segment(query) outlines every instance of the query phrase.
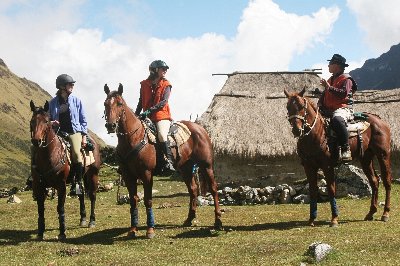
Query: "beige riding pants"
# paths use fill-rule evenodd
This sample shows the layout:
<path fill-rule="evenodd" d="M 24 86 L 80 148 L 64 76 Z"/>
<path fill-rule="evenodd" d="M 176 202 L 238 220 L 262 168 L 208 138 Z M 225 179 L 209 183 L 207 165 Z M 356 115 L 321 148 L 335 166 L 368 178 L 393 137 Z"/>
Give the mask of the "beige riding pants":
<path fill-rule="evenodd" d="M 71 157 L 72 163 L 83 163 L 82 158 L 80 154 L 81 147 L 82 143 L 82 136 L 80 132 L 77 133 L 69 135 L 70 139 L 71 149 Z"/>
<path fill-rule="evenodd" d="M 159 142 L 167 142 L 168 138 L 169 129 L 171 124 L 171 121 L 169 120 L 163 120 L 156 122 L 156 123 L 158 134 L 158 138 Z"/>

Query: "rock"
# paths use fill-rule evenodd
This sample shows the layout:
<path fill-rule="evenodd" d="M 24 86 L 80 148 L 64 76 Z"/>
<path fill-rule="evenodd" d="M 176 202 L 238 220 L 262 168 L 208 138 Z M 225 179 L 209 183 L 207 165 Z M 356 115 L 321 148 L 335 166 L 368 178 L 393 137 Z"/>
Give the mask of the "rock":
<path fill-rule="evenodd" d="M 13 195 L 12 195 L 8 198 L 7 203 L 16 203 L 18 204 L 22 202 L 15 194 Z"/>
<path fill-rule="evenodd" d="M 316 261 L 317 262 L 319 262 L 324 259 L 326 255 L 330 253 L 333 249 L 332 248 L 329 244 L 327 244 L 320 242 L 313 242 L 308 248 L 308 254 L 313 257 Z"/>

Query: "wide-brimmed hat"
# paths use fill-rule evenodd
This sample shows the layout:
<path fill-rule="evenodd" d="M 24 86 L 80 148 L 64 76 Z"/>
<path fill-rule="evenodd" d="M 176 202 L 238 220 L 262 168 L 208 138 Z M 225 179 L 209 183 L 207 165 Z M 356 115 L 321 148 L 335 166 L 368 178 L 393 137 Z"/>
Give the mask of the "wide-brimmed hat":
<path fill-rule="evenodd" d="M 326 60 L 332 63 L 338 64 L 344 67 L 348 67 L 350 65 L 346 64 L 346 59 L 342 56 L 339 54 L 334 54 L 330 60 Z"/>

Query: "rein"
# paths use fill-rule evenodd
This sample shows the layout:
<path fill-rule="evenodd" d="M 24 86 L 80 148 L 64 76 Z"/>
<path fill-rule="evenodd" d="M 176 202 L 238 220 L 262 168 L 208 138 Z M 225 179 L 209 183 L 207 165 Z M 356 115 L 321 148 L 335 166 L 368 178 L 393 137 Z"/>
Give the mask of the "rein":
<path fill-rule="evenodd" d="M 299 114 L 289 116 L 288 118 L 289 122 L 292 118 L 295 118 L 301 120 L 303 123 L 303 125 L 299 132 L 301 132 L 299 138 L 300 139 L 310 134 L 314 127 L 315 127 L 318 117 L 319 111 L 317 107 L 317 109 L 315 118 L 311 126 L 306 119 L 307 115 L 307 108 L 308 102 L 303 96 L 305 103 L 303 107 L 305 111 L 304 112 L 304 116 L 297 115 Z M 307 127 L 309 128 L 308 132 L 305 131 L 306 126 Z"/>

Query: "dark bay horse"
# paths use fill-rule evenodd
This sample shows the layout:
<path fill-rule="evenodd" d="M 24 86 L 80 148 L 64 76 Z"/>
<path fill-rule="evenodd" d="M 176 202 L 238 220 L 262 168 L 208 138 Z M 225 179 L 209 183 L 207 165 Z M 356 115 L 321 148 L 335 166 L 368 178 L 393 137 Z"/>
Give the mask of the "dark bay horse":
<path fill-rule="evenodd" d="M 290 93 L 286 90 L 283 91 L 288 99 L 287 105 L 288 117 L 294 136 L 299 138 L 297 144 L 297 151 L 305 171 L 310 187 L 310 216 L 309 223 L 312 227 L 317 216 L 317 196 L 318 192 L 317 181 L 317 172 L 320 167 L 323 171 L 328 185 L 328 193 L 331 206 L 332 215 L 330 226 L 337 226 L 338 222 L 338 210 L 336 204 L 335 196 L 336 190 L 334 176 L 334 167 L 337 161 L 333 159 L 333 154 L 329 151 L 325 121 L 319 112 L 315 104 L 308 98 L 304 96 L 305 88 L 299 93 Z M 381 221 L 389 221 L 391 182 L 392 179 L 390 157 L 390 144 L 391 140 L 390 129 L 387 123 L 382 120 L 377 116 L 369 113 L 364 113 L 367 117 L 370 126 L 362 135 L 362 148 L 364 152 L 361 156 L 359 152 L 357 137 L 353 137 L 348 140 L 351 147 L 352 157 L 359 159 L 363 170 L 368 179 L 372 189 L 372 195 L 370 209 L 364 220 L 373 220 L 373 216 L 377 211 L 379 179 L 373 165 L 373 159 L 376 157 L 380 166 L 381 172 L 381 178 L 386 191 L 386 195 L 384 209 Z"/>
<path fill-rule="evenodd" d="M 153 175 L 156 165 L 156 150 L 154 145 L 148 142 L 146 131 L 141 121 L 127 105 L 122 96 L 123 90 L 122 84 L 119 84 L 118 90 L 111 92 L 107 84 L 103 87 L 107 97 L 104 103 L 105 111 L 106 127 L 109 133 L 116 133 L 118 138 L 118 143 L 116 150 L 122 176 L 129 192 L 130 202 L 131 226 L 127 237 L 135 237 L 137 233 L 138 219 L 138 211 L 137 180 L 141 179 L 143 183 L 144 193 L 144 203 L 146 208 L 147 220 L 147 228 L 146 237 L 151 238 L 155 236 L 154 227 L 154 217 L 152 207 L 152 197 Z M 199 174 L 200 178 L 210 190 L 214 199 L 215 207 L 215 220 L 214 227 L 222 230 L 221 214 L 218 197 L 217 188 L 217 184 L 214 177 L 213 164 L 213 152 L 211 140 L 204 128 L 197 124 L 189 121 L 180 121 L 187 126 L 191 133 L 190 137 L 180 148 L 180 154 L 179 159 L 176 163 L 177 168 L 182 176 L 190 194 L 190 200 L 188 216 L 184 223 L 184 226 L 190 226 L 196 215 L 197 200 L 198 192 L 197 185 L 193 171 L 196 164 L 199 168 Z M 175 159 L 177 153 L 173 151 Z"/>
<path fill-rule="evenodd" d="M 33 181 L 32 185 L 33 191 L 33 195 L 37 202 L 38 208 L 38 239 L 42 240 L 44 238 L 45 224 L 44 211 L 45 207 L 44 204 L 46 197 L 46 188 L 52 187 L 56 189 L 58 194 L 58 201 L 57 208 L 59 223 L 59 240 L 66 239 L 65 213 L 64 207 L 66 196 L 66 185 L 70 170 L 70 164 L 67 158 L 67 149 L 61 138 L 54 129 L 48 113 L 49 104 L 46 100 L 44 107 L 36 107 L 32 100 L 30 106 L 33 113 L 30 121 L 31 141 L 36 150 L 34 160 L 36 167 L 32 167 L 32 175 Z M 95 162 L 87 167 L 85 167 L 85 173 L 83 179 L 85 187 L 85 191 L 89 196 L 91 203 L 91 209 L 89 227 L 95 227 L 95 210 L 96 194 L 99 180 L 98 175 L 101 163 L 99 147 L 95 141 L 91 138 L 94 148 L 93 155 Z M 80 226 L 86 226 L 86 213 L 84 199 L 84 195 L 79 195 L 80 209 Z"/>

